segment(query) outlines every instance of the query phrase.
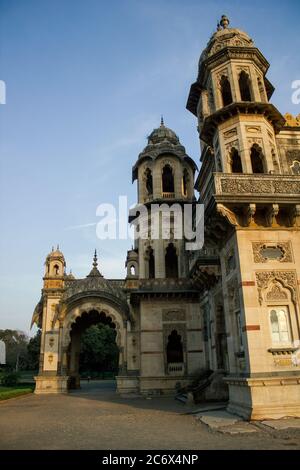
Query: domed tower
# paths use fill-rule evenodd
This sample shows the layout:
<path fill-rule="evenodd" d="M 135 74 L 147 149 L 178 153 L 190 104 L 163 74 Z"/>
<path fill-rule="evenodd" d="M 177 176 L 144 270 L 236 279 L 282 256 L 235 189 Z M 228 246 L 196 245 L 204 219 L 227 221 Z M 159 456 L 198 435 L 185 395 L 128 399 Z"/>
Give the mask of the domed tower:
<path fill-rule="evenodd" d="M 175 132 L 165 126 L 162 118 L 159 128 L 153 130 L 148 139 L 148 144 L 140 154 L 136 163 L 133 168 L 133 181 L 138 180 L 138 203 L 144 205 L 147 209 L 147 213 L 140 216 L 138 230 L 145 235 L 140 237 L 135 246 L 139 256 L 139 279 L 158 278 L 172 278 L 185 277 L 187 273 L 184 255 L 184 239 L 176 239 L 174 224 L 177 220 L 174 214 L 175 204 L 180 204 L 176 207 L 182 207 L 186 203 L 191 203 L 194 199 L 194 178 L 196 166 L 192 159 L 187 155 L 184 148 Z M 151 218 L 151 208 L 155 204 L 165 204 L 166 215 L 159 214 L 158 219 Z M 169 235 L 164 231 L 163 222 L 164 217 L 169 218 L 170 228 Z M 160 231 L 154 236 L 156 230 Z"/>
<path fill-rule="evenodd" d="M 229 19 L 223 14 L 221 21 L 200 57 L 197 80 L 192 84 L 186 108 L 197 117 L 201 148 L 201 169 L 195 185 L 205 208 L 205 244 L 191 264 L 190 273 L 203 293 L 201 304 L 204 329 L 210 331 L 205 337 L 204 348 L 207 366 L 212 369 L 224 368 L 227 373 L 226 381 L 229 386 L 229 408 L 239 414 L 256 419 L 275 418 L 287 414 L 300 416 L 300 404 L 293 404 L 297 386 L 295 377 L 300 375 L 299 365 L 296 373 L 291 352 L 299 338 L 299 290 L 298 286 L 300 259 L 300 178 L 298 172 L 300 165 L 300 133 L 296 119 L 287 119 L 269 102 L 274 89 L 265 76 L 270 65 L 248 35 L 239 29 L 229 27 Z"/>
<path fill-rule="evenodd" d="M 59 250 L 58 246 L 57 249 L 52 248 L 52 251 L 47 255 L 45 263 L 45 274 L 44 279 L 57 279 L 62 278 L 66 275 L 65 271 L 66 265 L 65 259 L 63 253 Z"/>

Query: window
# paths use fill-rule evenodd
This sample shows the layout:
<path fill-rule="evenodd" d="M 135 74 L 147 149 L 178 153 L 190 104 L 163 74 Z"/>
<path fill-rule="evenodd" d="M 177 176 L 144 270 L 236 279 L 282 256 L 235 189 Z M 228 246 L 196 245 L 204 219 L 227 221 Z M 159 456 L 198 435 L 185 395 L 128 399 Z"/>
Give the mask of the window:
<path fill-rule="evenodd" d="M 174 193 L 174 178 L 172 169 L 170 165 L 166 164 L 163 169 L 162 176 L 162 187 L 163 193 Z"/>
<path fill-rule="evenodd" d="M 276 344 L 280 345 L 281 344 L 286 344 L 290 343 L 290 339 L 288 323 L 288 313 L 286 307 L 275 307 L 271 309 L 270 314 L 271 333 L 272 337 L 272 343 L 276 345 Z"/>
<path fill-rule="evenodd" d="M 148 196 L 151 196 L 153 193 L 153 184 L 152 173 L 150 169 L 148 167 L 145 172 L 146 182 L 146 188 Z"/>
<path fill-rule="evenodd" d="M 187 190 L 188 191 L 187 187 L 188 183 L 188 173 L 187 169 L 184 169 L 183 174 L 182 187 L 183 185 L 183 194 L 186 198 L 187 194 Z"/>
<path fill-rule="evenodd" d="M 243 101 L 250 101 L 252 100 L 251 95 L 250 84 L 250 80 L 248 75 L 246 72 L 242 71 L 239 77 L 239 84 L 241 99 Z"/>
<path fill-rule="evenodd" d="M 133 276 L 135 276 L 136 272 L 135 267 L 136 266 L 132 265 L 130 267 L 130 274 Z"/>
<path fill-rule="evenodd" d="M 182 363 L 183 361 L 183 347 L 181 339 L 181 336 L 177 333 L 176 329 L 175 331 L 174 329 L 168 337 L 167 352 L 167 363 Z"/>
<path fill-rule="evenodd" d="M 170 243 L 167 248 L 166 250 L 165 261 L 166 274 L 166 278 L 178 278 L 178 258 L 176 253 L 176 249 L 173 243 Z"/>
<path fill-rule="evenodd" d="M 231 165 L 231 169 L 232 173 L 243 173 L 241 160 L 238 150 L 234 148 L 233 147 L 230 153 Z"/>
<path fill-rule="evenodd" d="M 264 157 L 262 151 L 262 149 L 256 144 L 254 144 L 251 149 L 250 158 L 251 158 L 252 172 L 258 174 L 263 173 L 265 172 L 264 165 Z"/>
<path fill-rule="evenodd" d="M 227 77 L 223 75 L 220 82 L 221 92 L 223 104 L 223 106 L 226 106 L 232 103 L 233 99 L 232 100 L 232 95 L 230 83 Z"/>
<path fill-rule="evenodd" d="M 57 275 L 59 274 L 59 267 L 56 263 L 53 268 L 54 270 L 54 274 Z"/>
<path fill-rule="evenodd" d="M 155 263 L 154 252 L 152 248 L 150 248 L 148 252 L 148 260 L 149 266 L 148 264 L 149 270 L 149 279 L 154 279 L 155 277 Z"/>

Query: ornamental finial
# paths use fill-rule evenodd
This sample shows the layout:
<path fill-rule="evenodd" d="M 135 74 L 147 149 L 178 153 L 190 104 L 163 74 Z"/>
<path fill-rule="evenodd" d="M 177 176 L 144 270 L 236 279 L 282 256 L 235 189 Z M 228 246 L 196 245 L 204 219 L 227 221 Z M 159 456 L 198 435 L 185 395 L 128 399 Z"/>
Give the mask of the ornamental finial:
<path fill-rule="evenodd" d="M 220 26 L 224 29 L 227 29 L 230 23 L 230 22 L 227 16 L 226 15 L 222 15 L 220 22 Z"/>
<path fill-rule="evenodd" d="M 97 268 L 98 264 L 97 259 L 97 250 L 95 249 L 93 260 L 93 267 L 96 268 Z"/>
<path fill-rule="evenodd" d="M 161 122 L 160 126 L 163 127 L 164 127 L 164 119 L 162 114 L 161 118 Z"/>

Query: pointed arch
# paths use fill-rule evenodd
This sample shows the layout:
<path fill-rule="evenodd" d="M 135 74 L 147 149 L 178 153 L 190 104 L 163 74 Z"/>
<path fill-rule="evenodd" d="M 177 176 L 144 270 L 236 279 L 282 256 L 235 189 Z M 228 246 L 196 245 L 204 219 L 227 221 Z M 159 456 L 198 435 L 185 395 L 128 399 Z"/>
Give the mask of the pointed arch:
<path fill-rule="evenodd" d="M 224 75 L 222 75 L 220 82 L 220 86 L 223 104 L 224 107 L 232 103 L 233 102 L 232 95 L 231 86 L 228 78 Z"/>
<path fill-rule="evenodd" d="M 261 174 L 266 172 L 265 169 L 265 158 L 262 151 L 261 147 L 257 144 L 253 144 L 250 151 L 250 157 L 251 161 L 252 171 L 255 174 Z"/>
<path fill-rule="evenodd" d="M 174 193 L 174 176 L 172 167 L 168 164 L 168 163 L 164 165 L 162 172 L 162 192 L 165 193 Z"/>
<path fill-rule="evenodd" d="M 252 101 L 251 87 L 251 83 L 249 75 L 244 71 L 242 71 L 239 76 L 239 86 L 241 98 L 242 101 Z"/>
<path fill-rule="evenodd" d="M 233 173 L 243 173 L 243 171 L 241 159 L 240 155 L 238 151 L 235 147 L 233 147 L 230 152 L 231 171 Z"/>
<path fill-rule="evenodd" d="M 165 258 L 165 264 L 166 278 L 178 278 L 178 258 L 177 254 L 176 249 L 173 243 L 169 243 L 169 244 L 166 249 Z"/>
<path fill-rule="evenodd" d="M 148 196 L 152 196 L 153 194 L 153 183 L 152 170 L 151 172 L 150 168 L 146 168 L 145 173 L 145 178 L 144 176 L 146 190 Z"/>

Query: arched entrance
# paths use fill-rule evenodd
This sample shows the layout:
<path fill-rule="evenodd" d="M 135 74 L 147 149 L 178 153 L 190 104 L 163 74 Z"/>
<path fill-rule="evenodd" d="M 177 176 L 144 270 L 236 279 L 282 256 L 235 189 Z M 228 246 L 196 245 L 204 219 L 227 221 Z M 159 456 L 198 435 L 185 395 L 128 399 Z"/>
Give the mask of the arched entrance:
<path fill-rule="evenodd" d="M 68 382 L 69 389 L 80 388 L 80 377 L 79 368 L 81 340 L 83 334 L 90 326 L 100 324 L 107 325 L 115 331 L 115 342 L 119 351 L 118 370 L 122 372 L 126 367 L 126 322 L 123 316 L 123 312 L 115 305 L 103 298 L 89 298 L 83 297 L 68 305 L 63 324 L 62 343 L 62 366 L 61 364 L 62 375 L 69 377 Z"/>
<path fill-rule="evenodd" d="M 107 315 L 104 311 L 93 309 L 92 310 L 84 312 L 76 320 L 72 325 L 70 333 L 70 342 L 67 355 L 67 374 L 69 378 L 69 389 L 75 389 L 80 387 L 80 380 L 81 374 L 80 367 L 80 363 L 82 347 L 82 339 L 87 331 L 89 333 L 91 326 L 105 326 L 110 328 L 113 334 L 111 337 L 114 344 L 117 356 L 119 356 L 119 349 L 116 343 L 116 338 L 117 334 L 116 329 L 116 325 L 111 316 Z M 98 341 L 98 347 L 99 345 L 99 335 L 97 335 L 100 331 L 97 327 L 94 331 L 94 339 Z M 102 343 L 103 348 L 106 346 Z M 97 344 L 93 347 L 97 348 Z M 93 366 L 90 363 L 90 368 Z M 97 372 L 100 372 L 99 367 Z M 96 350 L 95 352 L 95 358 L 96 356 Z"/>

